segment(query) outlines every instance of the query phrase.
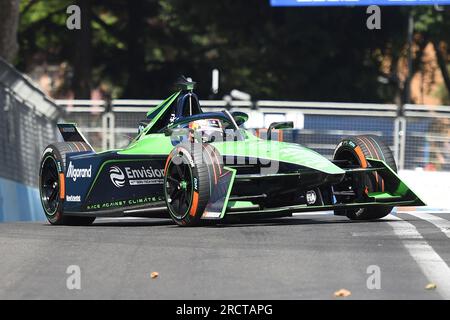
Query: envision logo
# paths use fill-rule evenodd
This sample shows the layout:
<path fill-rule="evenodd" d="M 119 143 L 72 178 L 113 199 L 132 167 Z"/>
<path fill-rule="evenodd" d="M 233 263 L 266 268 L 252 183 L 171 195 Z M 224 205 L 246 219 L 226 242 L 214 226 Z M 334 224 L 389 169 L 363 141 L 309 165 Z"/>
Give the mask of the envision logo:
<path fill-rule="evenodd" d="M 163 184 L 164 169 L 153 169 L 150 165 L 150 167 L 133 168 L 129 167 L 120 168 L 116 166 L 112 166 L 109 171 L 111 180 L 114 185 L 119 188 L 125 186 L 127 179 L 129 185 L 132 186 L 146 185 Z"/>
<path fill-rule="evenodd" d="M 91 178 L 92 169 L 92 165 L 90 165 L 88 169 L 86 168 L 75 168 L 71 161 L 70 160 L 66 176 L 68 178 L 73 178 L 71 179 L 75 182 L 77 179 L 78 178 Z"/>
<path fill-rule="evenodd" d="M 163 178 L 164 176 L 164 169 L 153 169 L 152 167 L 146 168 L 143 165 L 142 167 L 137 169 L 133 169 L 129 167 L 125 167 L 126 174 L 129 179 L 152 178 Z"/>
<path fill-rule="evenodd" d="M 110 174 L 110 178 L 112 182 L 115 186 L 119 188 L 124 186 L 125 184 L 125 176 L 123 172 L 119 167 L 115 166 L 114 166 L 109 169 Z"/>

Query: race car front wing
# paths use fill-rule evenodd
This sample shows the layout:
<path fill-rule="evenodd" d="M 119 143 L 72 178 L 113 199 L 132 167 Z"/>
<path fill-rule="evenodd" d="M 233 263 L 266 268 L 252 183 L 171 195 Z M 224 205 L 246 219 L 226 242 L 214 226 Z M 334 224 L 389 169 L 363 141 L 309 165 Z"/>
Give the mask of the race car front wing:
<path fill-rule="evenodd" d="M 325 204 L 319 201 L 315 204 L 309 204 L 291 205 L 272 208 L 264 208 L 262 209 L 251 201 L 251 197 L 247 197 L 245 201 L 230 201 L 230 197 L 235 180 L 243 177 L 236 176 L 236 170 L 228 167 L 224 167 L 224 174 L 220 177 L 219 182 L 213 192 L 210 200 L 201 219 L 223 219 L 225 215 L 278 216 L 285 216 L 294 213 L 335 210 L 354 208 L 360 208 L 376 206 L 424 206 L 425 204 L 401 179 L 396 172 L 391 169 L 385 162 L 381 160 L 367 158 L 370 167 L 344 170 L 346 175 L 376 172 L 385 182 L 385 189 L 381 192 L 369 192 L 364 202 L 340 203 L 334 198 L 333 204 Z M 292 172 L 287 174 L 278 174 L 281 176 L 286 175 L 292 175 Z M 253 179 L 249 175 L 246 179 Z"/>

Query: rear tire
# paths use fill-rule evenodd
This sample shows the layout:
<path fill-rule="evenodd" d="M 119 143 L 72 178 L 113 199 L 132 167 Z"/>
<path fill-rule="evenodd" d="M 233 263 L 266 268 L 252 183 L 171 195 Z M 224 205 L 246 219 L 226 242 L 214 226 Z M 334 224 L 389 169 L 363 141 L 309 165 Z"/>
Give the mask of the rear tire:
<path fill-rule="evenodd" d="M 370 135 L 364 135 L 360 136 L 344 138 L 338 145 L 335 150 L 333 160 L 346 160 L 353 165 L 364 168 L 368 166 L 367 158 L 383 160 L 390 168 L 397 172 L 397 167 L 392 153 L 388 146 L 376 136 Z M 352 220 L 374 220 L 379 219 L 387 215 L 392 211 L 393 207 L 389 206 L 377 206 L 372 207 L 353 209 L 339 210 L 335 210 L 335 215 L 345 215 Z M 364 181 L 365 192 L 371 192 L 384 191 L 384 182 L 381 176 L 376 173 L 372 173 L 367 175 Z"/>
<path fill-rule="evenodd" d="M 84 226 L 92 224 L 96 217 L 90 217 L 68 216 L 64 215 L 65 179 L 66 155 L 68 153 L 92 150 L 87 144 L 79 142 L 64 142 L 48 145 L 43 154 L 40 166 L 39 179 L 39 183 L 40 197 L 44 212 L 48 221 L 53 225 L 77 225 Z"/>

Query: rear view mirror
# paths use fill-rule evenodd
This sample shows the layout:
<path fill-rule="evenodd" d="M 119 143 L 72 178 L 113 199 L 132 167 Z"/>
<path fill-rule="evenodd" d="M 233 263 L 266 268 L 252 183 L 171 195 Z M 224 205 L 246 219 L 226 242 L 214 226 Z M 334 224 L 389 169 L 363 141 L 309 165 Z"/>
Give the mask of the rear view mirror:
<path fill-rule="evenodd" d="M 238 111 L 234 111 L 236 112 L 232 112 L 232 116 L 238 126 L 240 126 L 245 123 L 248 119 L 249 118 L 248 114 Z"/>
<path fill-rule="evenodd" d="M 293 123 L 292 121 L 288 121 L 286 122 L 275 122 L 271 123 L 268 129 L 267 134 L 267 140 L 271 140 L 271 136 L 272 130 L 291 129 L 294 127 Z"/>

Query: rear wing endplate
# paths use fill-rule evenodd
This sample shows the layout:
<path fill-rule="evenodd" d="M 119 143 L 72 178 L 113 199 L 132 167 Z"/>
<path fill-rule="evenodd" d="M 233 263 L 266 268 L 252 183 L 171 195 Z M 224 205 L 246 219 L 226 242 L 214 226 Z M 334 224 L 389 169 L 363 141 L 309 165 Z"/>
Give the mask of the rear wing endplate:
<path fill-rule="evenodd" d="M 81 132 L 77 128 L 75 123 L 58 123 L 57 126 L 61 134 L 64 141 L 67 142 L 82 142 L 87 144 L 91 149 L 92 150 L 94 150 L 90 144 L 85 138 Z"/>

